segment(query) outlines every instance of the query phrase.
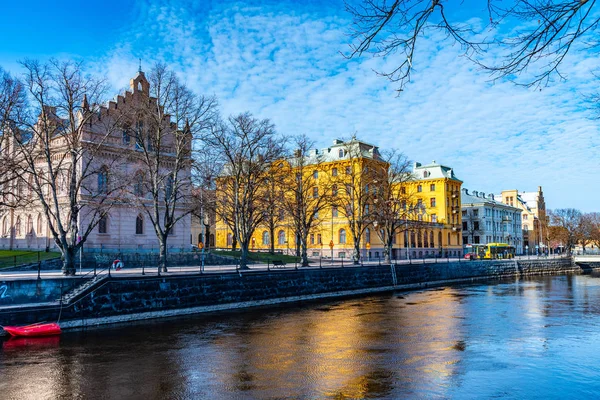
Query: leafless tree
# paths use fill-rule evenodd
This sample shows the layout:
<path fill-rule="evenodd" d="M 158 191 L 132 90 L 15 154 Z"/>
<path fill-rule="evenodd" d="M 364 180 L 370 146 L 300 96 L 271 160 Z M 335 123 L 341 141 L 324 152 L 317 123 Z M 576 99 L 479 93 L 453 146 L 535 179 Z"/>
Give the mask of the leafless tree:
<path fill-rule="evenodd" d="M 289 172 L 284 163 L 274 163 L 270 172 L 270 176 L 267 181 L 262 195 L 264 204 L 264 223 L 269 233 L 269 249 L 272 255 L 275 250 L 275 232 L 285 222 L 287 215 L 285 207 L 286 203 L 284 197 L 286 190 L 286 172 Z"/>
<path fill-rule="evenodd" d="M 167 272 L 168 256 L 168 239 L 174 232 L 176 224 L 192 212 L 194 203 L 192 197 L 192 144 L 202 134 L 209 131 L 216 122 L 216 111 L 217 103 L 215 97 L 196 95 L 170 70 L 163 64 L 156 64 L 148 75 L 149 88 L 140 92 L 147 97 L 145 101 L 135 102 L 132 108 L 127 113 L 129 126 L 134 127 L 131 135 L 135 138 L 137 151 L 133 157 L 138 169 L 133 189 L 138 192 L 134 202 L 137 207 L 143 209 L 151 224 L 159 242 L 159 271 Z"/>
<path fill-rule="evenodd" d="M 590 238 L 592 243 L 598 248 L 600 249 L 600 213 L 596 212 L 592 212 L 592 213 L 587 214 L 590 220 L 592 227 L 590 234 Z"/>
<path fill-rule="evenodd" d="M 44 215 L 50 232 L 63 257 L 63 273 L 74 274 L 76 253 L 85 242 L 92 231 L 107 214 L 122 193 L 124 179 L 119 174 L 122 158 L 120 154 L 114 152 L 107 156 L 105 152 L 108 138 L 115 130 L 119 123 L 119 116 L 110 114 L 108 109 L 102 105 L 105 86 L 104 82 L 88 75 L 81 64 L 69 61 L 62 62 L 54 60 L 45 63 L 29 60 L 22 63 L 25 70 L 23 81 L 28 93 L 29 104 L 19 117 L 15 135 L 21 173 L 21 182 Z"/>
<path fill-rule="evenodd" d="M 285 193 L 283 200 L 283 205 L 292 223 L 303 266 L 308 266 L 308 245 L 309 235 L 321 221 L 320 217 L 327 208 L 331 207 L 333 197 L 332 193 L 333 183 L 332 178 L 325 170 L 319 170 L 324 161 L 322 155 L 314 151 L 314 143 L 305 135 L 301 135 L 294 138 L 293 143 L 293 155 L 286 161 L 283 173 L 284 179 L 283 186 Z"/>
<path fill-rule="evenodd" d="M 559 0 L 555 1 L 537 0 L 512 0 L 505 2 L 498 0 L 487 0 L 478 8 L 457 3 L 453 10 L 452 4 L 434 0 L 361 0 L 358 5 L 346 1 L 346 8 L 354 20 L 350 33 L 354 41 L 347 56 L 351 58 L 367 52 L 383 57 L 395 54 L 402 54 L 401 61 L 390 70 L 379 73 L 399 85 L 399 92 L 409 83 L 413 69 L 413 63 L 418 57 L 418 43 L 422 41 L 424 36 L 433 31 L 442 32 L 450 39 L 450 43 L 458 43 L 469 58 L 491 73 L 494 78 L 506 77 L 511 79 L 527 70 L 538 71 L 524 81 L 527 86 L 546 85 L 554 75 L 563 78 L 558 68 L 567 54 L 579 42 L 586 42 L 594 50 L 600 48 L 596 35 L 600 19 L 596 0 Z M 491 64 L 481 60 L 480 53 L 498 47 L 504 50 L 504 57 L 499 64 Z M 505 34 L 500 30 L 507 24 L 515 25 L 514 29 Z M 480 24 L 480 19 L 489 20 L 489 24 Z M 459 15 L 456 11 L 459 6 L 462 11 Z M 455 20 L 460 14 L 461 21 Z"/>
<path fill-rule="evenodd" d="M 16 207 L 19 203 L 14 187 L 20 169 L 16 168 L 18 161 L 18 155 L 15 147 L 12 142 L 13 136 L 16 132 L 18 117 L 21 115 L 26 104 L 25 92 L 25 88 L 21 82 L 0 67 L 0 221 L 4 213 L 10 209 Z M 3 234 L 7 232 L 0 232 Z"/>
<path fill-rule="evenodd" d="M 417 229 L 419 224 L 424 222 L 417 219 L 416 198 L 415 193 L 408 184 L 414 180 L 410 162 L 403 153 L 394 150 L 390 150 L 381 156 L 384 163 L 374 168 L 372 185 L 375 192 L 373 198 L 373 204 L 371 215 L 376 232 L 384 246 L 384 257 L 385 263 L 390 263 L 394 241 L 398 234 Z"/>
<path fill-rule="evenodd" d="M 594 237 L 594 230 L 598 228 L 595 225 L 595 215 L 592 213 L 586 213 L 581 215 L 577 229 L 577 241 L 582 247 L 583 252 L 586 253 L 586 247 L 594 242 L 593 235 Z"/>
<path fill-rule="evenodd" d="M 568 253 L 570 253 L 576 244 L 579 237 L 578 231 L 580 227 L 582 215 L 580 211 L 572 208 L 565 209 L 561 209 L 551 210 L 549 213 L 552 226 L 559 228 L 554 230 L 557 235 L 563 239 Z"/>
<path fill-rule="evenodd" d="M 224 168 L 221 174 L 217 179 L 217 216 L 227 224 L 233 226 L 233 234 L 241 248 L 240 268 L 247 269 L 249 249 L 253 235 L 257 227 L 264 223 L 266 212 L 264 198 L 264 191 L 268 184 L 273 163 L 282 159 L 284 155 L 284 140 L 276 134 L 274 125 L 267 119 L 261 120 L 255 119 L 249 112 L 229 117 L 227 121 L 214 126 L 209 134 L 204 136 L 204 141 L 207 146 L 211 146 L 220 153 L 224 160 Z"/>
<path fill-rule="evenodd" d="M 375 216 L 373 213 L 374 201 L 377 197 L 377 180 L 381 174 L 377 171 L 386 166 L 376 148 L 372 147 L 367 148 L 354 137 L 352 139 L 344 142 L 344 169 L 331 183 L 335 185 L 340 195 L 331 200 L 347 221 L 353 244 L 353 263 L 360 264 L 361 241 L 366 229 L 373 224 Z M 364 152 L 371 153 L 366 158 Z"/>

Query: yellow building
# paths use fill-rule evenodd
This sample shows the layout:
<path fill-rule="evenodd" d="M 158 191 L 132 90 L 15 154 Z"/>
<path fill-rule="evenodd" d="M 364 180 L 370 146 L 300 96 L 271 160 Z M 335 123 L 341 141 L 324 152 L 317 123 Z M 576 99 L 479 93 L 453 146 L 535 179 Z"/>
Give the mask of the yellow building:
<path fill-rule="evenodd" d="M 414 180 L 400 185 L 397 189 L 411 193 L 411 201 L 417 204 L 422 211 L 413 217 L 419 219 L 419 224 L 406 223 L 407 227 L 418 225 L 417 229 L 409 229 L 405 234 L 403 227 L 395 237 L 392 254 L 393 259 L 406 259 L 408 250 L 410 258 L 450 256 L 462 256 L 460 198 L 462 181 L 457 178 L 451 168 L 433 162 L 429 165 L 413 164 L 413 172 Z M 377 147 L 355 139 L 347 142 L 336 139 L 331 147 L 321 150 L 313 150 L 310 155 L 321 160 L 307 168 L 319 187 L 316 191 L 318 196 L 322 186 L 337 196 L 348 196 L 342 185 L 349 179 L 344 177 L 379 166 L 385 166 Z M 347 215 L 339 209 L 341 201 L 336 201 L 319 212 L 318 219 L 308 238 L 308 257 L 314 257 L 352 259 L 354 248 Z M 362 235 L 360 248 L 361 258 L 375 260 L 383 256 L 383 244 L 376 232 L 377 222 L 372 220 Z M 294 235 L 294 229 L 289 218 L 283 218 L 275 233 L 275 249 L 284 253 L 294 254 L 299 245 Z M 270 246 L 270 236 L 267 227 L 260 227 L 254 233 L 250 248 L 251 251 L 267 251 Z M 233 232 L 221 221 L 216 221 L 216 248 L 230 248 L 233 241 Z M 365 210 L 368 214 L 368 207 L 373 207 L 377 204 L 368 204 Z"/>

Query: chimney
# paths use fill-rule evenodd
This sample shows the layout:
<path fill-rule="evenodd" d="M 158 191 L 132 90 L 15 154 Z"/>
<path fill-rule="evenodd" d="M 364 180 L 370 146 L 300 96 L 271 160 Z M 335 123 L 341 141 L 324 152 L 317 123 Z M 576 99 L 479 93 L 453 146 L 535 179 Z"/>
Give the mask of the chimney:
<path fill-rule="evenodd" d="M 468 190 L 467 188 L 463 188 L 461 189 L 462 191 L 465 195 L 469 195 Z"/>
<path fill-rule="evenodd" d="M 479 197 L 479 195 L 478 191 L 473 191 L 473 195 L 476 197 Z"/>
<path fill-rule="evenodd" d="M 481 197 L 485 199 L 486 196 L 484 192 L 480 192 Z"/>

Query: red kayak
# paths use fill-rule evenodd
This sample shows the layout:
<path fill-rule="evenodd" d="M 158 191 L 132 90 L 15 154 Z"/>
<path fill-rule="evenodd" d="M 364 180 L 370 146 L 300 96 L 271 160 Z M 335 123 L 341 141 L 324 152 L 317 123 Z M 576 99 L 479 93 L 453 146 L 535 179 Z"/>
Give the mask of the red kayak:
<path fill-rule="evenodd" d="M 3 329 L 8 333 L 13 336 L 18 337 L 33 337 L 48 336 L 59 335 L 61 332 L 60 326 L 56 323 L 43 323 L 39 324 L 35 324 L 26 326 L 16 327 L 18 326 L 4 326 Z"/>

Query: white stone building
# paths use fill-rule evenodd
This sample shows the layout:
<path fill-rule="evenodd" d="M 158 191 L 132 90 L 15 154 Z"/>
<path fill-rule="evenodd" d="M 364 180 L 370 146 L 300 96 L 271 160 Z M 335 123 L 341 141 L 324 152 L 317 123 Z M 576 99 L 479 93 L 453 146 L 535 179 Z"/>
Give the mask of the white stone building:
<path fill-rule="evenodd" d="M 522 254 L 524 250 L 523 237 L 522 232 L 521 209 L 501 202 L 492 194 L 487 195 L 482 192 L 474 191 L 470 193 L 467 189 L 463 188 L 461 197 L 462 217 L 463 245 L 472 244 L 507 243 L 515 247 L 516 254 Z"/>

